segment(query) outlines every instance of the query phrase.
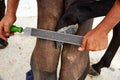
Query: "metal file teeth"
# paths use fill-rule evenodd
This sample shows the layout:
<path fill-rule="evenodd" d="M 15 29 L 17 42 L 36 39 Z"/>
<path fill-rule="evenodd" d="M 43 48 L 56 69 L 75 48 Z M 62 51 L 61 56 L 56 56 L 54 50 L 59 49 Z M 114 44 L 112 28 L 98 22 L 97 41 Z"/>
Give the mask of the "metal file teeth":
<path fill-rule="evenodd" d="M 67 27 L 64 27 L 58 30 L 57 32 L 60 33 L 71 34 L 75 34 L 77 32 L 78 28 L 78 24 L 74 25 L 71 25 Z M 56 41 L 55 43 L 56 47 L 56 48 L 60 48 L 63 47 L 63 43 L 61 42 Z"/>
<path fill-rule="evenodd" d="M 28 28 L 26 28 L 23 30 L 24 34 L 32 36 L 43 39 L 54 41 L 65 43 L 76 45 L 80 45 L 82 41 L 82 38 L 84 37 L 81 36 L 70 34 L 61 33 L 53 31 L 41 29 L 39 29 L 27 27 Z M 66 31 L 71 33 L 72 32 L 73 34 L 74 31 L 78 31 L 73 28 L 69 30 L 67 29 Z"/>

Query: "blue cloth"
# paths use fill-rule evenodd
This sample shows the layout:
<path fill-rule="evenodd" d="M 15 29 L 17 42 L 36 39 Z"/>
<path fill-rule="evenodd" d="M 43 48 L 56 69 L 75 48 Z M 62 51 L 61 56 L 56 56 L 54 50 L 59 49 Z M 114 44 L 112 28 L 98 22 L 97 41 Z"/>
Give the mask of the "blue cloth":
<path fill-rule="evenodd" d="M 31 70 L 27 72 L 26 75 L 26 80 L 34 80 L 33 75 L 33 74 L 32 70 Z"/>

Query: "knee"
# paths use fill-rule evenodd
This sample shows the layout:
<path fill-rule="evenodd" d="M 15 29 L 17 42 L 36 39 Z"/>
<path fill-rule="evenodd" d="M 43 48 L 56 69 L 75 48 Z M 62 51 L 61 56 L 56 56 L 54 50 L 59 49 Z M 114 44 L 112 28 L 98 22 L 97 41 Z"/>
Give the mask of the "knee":
<path fill-rule="evenodd" d="M 42 68 L 38 68 L 40 67 L 35 63 L 33 59 L 31 61 L 31 68 L 33 73 L 34 79 L 35 80 L 56 80 L 57 78 L 56 74 L 57 70 L 53 71 L 47 70 L 42 70 Z"/>
<path fill-rule="evenodd" d="M 37 56 L 39 57 L 35 56 L 36 53 L 33 53 L 33 55 L 31 59 L 31 67 L 33 70 L 36 70 L 36 69 L 40 71 L 53 72 L 57 70 L 57 65 L 58 65 L 58 59 L 55 60 L 55 58 L 51 56 L 52 58 L 50 58 L 46 56 L 41 55 L 42 57 Z M 43 54 L 44 54 L 44 53 Z M 53 58 L 53 59 L 52 58 Z"/>
<path fill-rule="evenodd" d="M 57 66 L 59 58 L 59 50 L 54 48 L 52 44 L 53 43 L 50 43 L 46 41 L 46 42 L 41 43 L 43 42 L 41 42 L 37 44 L 33 52 L 31 59 L 31 68 L 33 66 L 34 67 L 38 67 L 38 69 L 43 71 L 52 72 L 56 70 L 57 68 Z"/>

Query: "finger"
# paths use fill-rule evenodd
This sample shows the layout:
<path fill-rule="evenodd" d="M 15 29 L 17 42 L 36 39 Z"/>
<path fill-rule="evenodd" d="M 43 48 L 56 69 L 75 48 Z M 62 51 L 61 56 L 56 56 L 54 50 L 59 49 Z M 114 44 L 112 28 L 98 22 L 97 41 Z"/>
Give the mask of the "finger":
<path fill-rule="evenodd" d="M 87 41 L 84 37 L 82 43 L 78 49 L 80 51 L 84 51 L 86 48 Z"/>
<path fill-rule="evenodd" d="M 6 41 L 7 41 L 7 38 L 5 36 L 1 35 L 0 34 L 0 38 Z"/>
<path fill-rule="evenodd" d="M 86 50 L 91 51 L 96 51 L 101 50 L 100 47 L 100 45 L 96 43 L 96 41 L 93 42 L 95 43 L 92 43 L 88 42 L 86 48 Z"/>
<path fill-rule="evenodd" d="M 4 31 L 6 36 L 10 36 L 10 32 L 9 25 L 5 25 L 4 27 Z"/>
<path fill-rule="evenodd" d="M 0 25 L 0 38 L 6 41 L 7 41 L 7 39 L 4 34 L 3 31 L 3 25 Z"/>
<path fill-rule="evenodd" d="M 10 35 L 11 34 L 7 32 L 6 34 L 5 32 L 5 36 L 9 37 Z"/>
<path fill-rule="evenodd" d="M 10 36 L 13 36 L 14 34 L 15 33 L 10 33 Z"/>
<path fill-rule="evenodd" d="M 0 34 L 2 34 L 2 27 L 0 27 Z"/>
<path fill-rule="evenodd" d="M 0 25 L 0 34 L 4 33 L 3 32 L 3 27 L 4 26 Z"/>

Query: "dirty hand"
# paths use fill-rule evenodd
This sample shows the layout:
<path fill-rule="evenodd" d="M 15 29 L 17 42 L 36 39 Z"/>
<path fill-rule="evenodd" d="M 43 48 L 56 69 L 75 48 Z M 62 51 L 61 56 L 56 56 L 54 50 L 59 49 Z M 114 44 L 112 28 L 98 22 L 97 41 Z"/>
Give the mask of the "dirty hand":
<path fill-rule="evenodd" d="M 108 33 L 106 33 L 103 31 L 97 28 L 94 29 L 90 31 L 84 36 L 83 41 L 82 43 L 78 49 L 80 51 L 88 50 L 89 51 L 93 51 L 102 50 L 106 48 L 107 48 L 108 44 Z"/>
<path fill-rule="evenodd" d="M 15 22 L 16 18 L 16 16 L 11 14 L 6 14 L 0 22 L 0 38 L 1 38 L 6 41 L 7 41 L 7 38 L 5 37 L 9 37 L 11 35 L 10 30 L 9 30 L 11 25 Z"/>

